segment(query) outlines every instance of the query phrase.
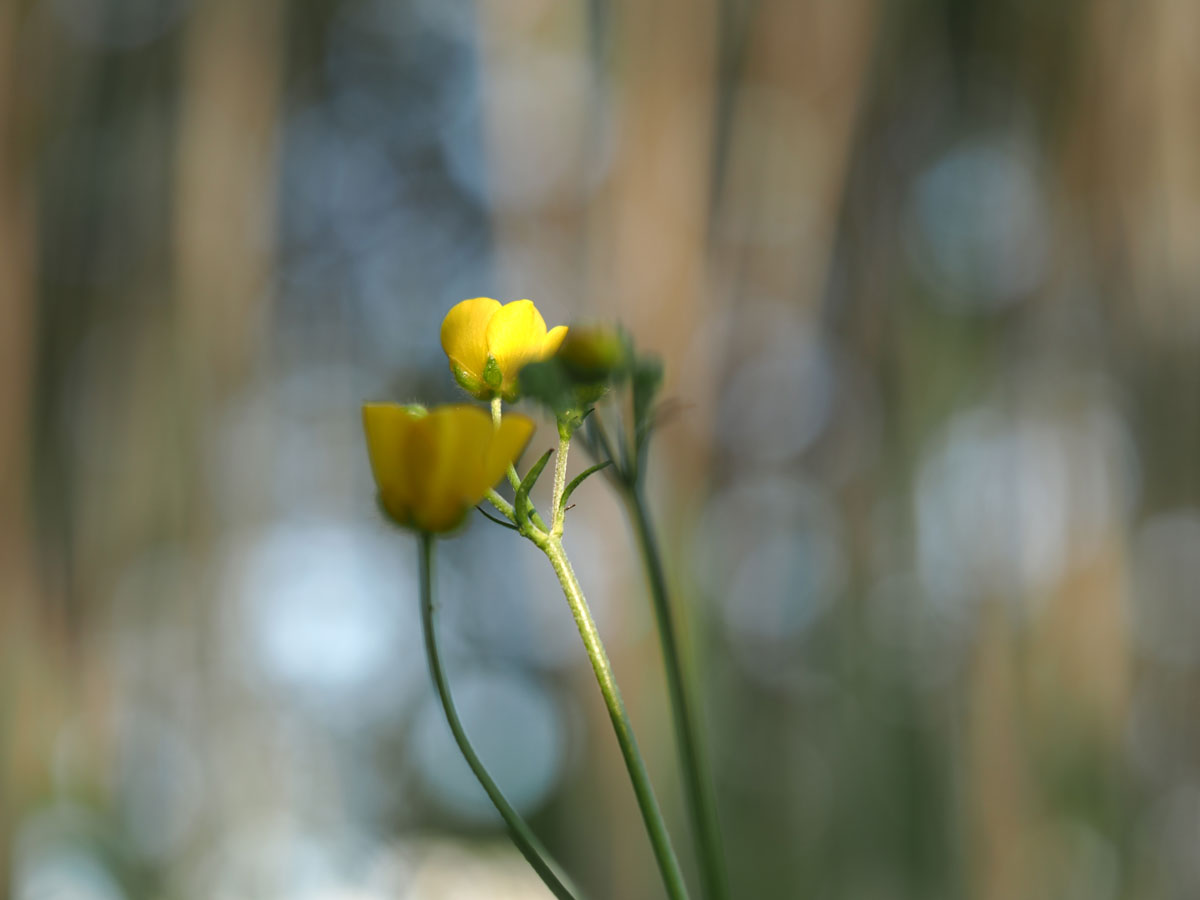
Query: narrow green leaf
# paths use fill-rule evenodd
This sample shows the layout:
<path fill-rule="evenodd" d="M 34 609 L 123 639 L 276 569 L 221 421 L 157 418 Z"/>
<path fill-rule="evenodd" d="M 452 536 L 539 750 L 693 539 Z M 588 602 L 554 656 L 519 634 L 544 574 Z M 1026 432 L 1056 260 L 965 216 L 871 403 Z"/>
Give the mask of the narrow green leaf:
<path fill-rule="evenodd" d="M 632 381 L 634 424 L 635 434 L 641 436 L 648 432 L 651 422 L 654 400 L 662 383 L 663 371 L 661 360 L 651 356 L 642 356 L 637 358 L 634 365 Z"/>
<path fill-rule="evenodd" d="M 529 493 L 555 450 L 551 448 L 545 452 L 535 464 L 531 467 L 522 480 L 516 492 L 514 499 L 514 511 L 519 528 L 524 528 L 533 510 L 532 504 L 529 498 Z"/>
<path fill-rule="evenodd" d="M 513 530 L 517 530 L 517 527 L 509 521 L 493 515 L 481 506 L 476 506 L 477 510 L 486 518 L 506 528 Z"/>
<path fill-rule="evenodd" d="M 590 419 L 586 422 L 585 435 L 594 458 L 601 459 L 601 452 L 603 456 L 602 461 L 606 460 L 611 463 L 616 464 L 616 459 L 611 445 L 604 430 L 601 418 L 598 416 Z"/>
<path fill-rule="evenodd" d="M 576 489 L 591 475 L 612 464 L 612 460 L 605 460 L 590 467 L 574 478 L 566 487 L 561 498 L 560 504 L 560 508 L 565 509 L 569 498 Z"/>

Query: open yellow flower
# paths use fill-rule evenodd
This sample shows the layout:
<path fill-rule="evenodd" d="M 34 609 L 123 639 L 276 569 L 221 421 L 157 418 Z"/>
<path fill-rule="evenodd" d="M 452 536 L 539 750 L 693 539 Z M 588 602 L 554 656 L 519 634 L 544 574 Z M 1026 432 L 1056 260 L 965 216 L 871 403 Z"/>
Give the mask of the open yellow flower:
<path fill-rule="evenodd" d="M 524 299 L 502 305 L 494 299 L 481 297 L 458 302 L 446 315 L 441 328 L 441 344 L 449 359 L 451 370 L 457 382 L 475 398 L 486 401 L 498 395 L 511 402 L 518 397 L 517 374 L 525 364 L 547 358 L 557 351 L 567 333 L 567 325 L 547 330 L 543 317 L 531 301 Z"/>
<path fill-rule="evenodd" d="M 507 416 L 496 429 L 486 411 L 471 405 L 448 405 L 431 411 L 388 403 L 371 403 L 363 406 L 363 421 L 371 467 L 385 511 L 399 524 L 432 533 L 448 532 L 459 525 L 469 509 L 479 503 L 524 449 L 534 430 L 533 420 L 517 414 Z"/>

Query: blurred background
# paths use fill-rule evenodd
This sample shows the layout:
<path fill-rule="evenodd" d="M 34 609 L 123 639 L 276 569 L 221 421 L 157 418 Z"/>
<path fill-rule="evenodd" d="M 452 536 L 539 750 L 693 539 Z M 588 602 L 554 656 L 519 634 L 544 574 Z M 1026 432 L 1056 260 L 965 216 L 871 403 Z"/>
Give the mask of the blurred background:
<path fill-rule="evenodd" d="M 551 323 L 618 319 L 667 364 L 667 394 L 682 410 L 657 437 L 649 479 L 703 702 L 735 897 L 849 900 L 1190 900 L 1200 895 L 1200 31 L 1196 0 L 311 0 L 2 0 L 0 17 L 0 895 L 21 900 L 531 898 L 547 895 L 513 850 L 453 744 L 430 689 L 418 630 L 415 541 L 378 520 L 358 417 L 363 399 L 436 402 L 457 397 L 437 336 L 442 315 L 463 297 L 533 298 Z M 465 722 L 503 787 L 593 899 L 662 896 L 635 804 L 572 621 L 547 564 L 532 547 L 481 520 L 441 549 L 442 633 Z M 685 864 L 692 870 L 652 615 L 621 511 L 599 478 L 577 492 L 566 539 L 600 622 Z"/>

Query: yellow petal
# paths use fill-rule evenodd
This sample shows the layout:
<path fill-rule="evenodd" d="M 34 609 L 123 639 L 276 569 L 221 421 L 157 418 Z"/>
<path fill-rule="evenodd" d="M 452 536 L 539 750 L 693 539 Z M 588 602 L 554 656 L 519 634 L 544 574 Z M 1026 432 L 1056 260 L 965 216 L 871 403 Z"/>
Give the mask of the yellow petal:
<path fill-rule="evenodd" d="M 568 326 L 562 325 L 549 330 L 543 343 L 542 352 L 542 358 L 546 358 L 553 355 L 558 351 L 564 340 L 568 331 Z"/>
<path fill-rule="evenodd" d="M 398 404 L 375 403 L 364 405 L 362 409 L 363 422 L 371 468 L 385 508 L 394 519 L 403 523 L 411 519 L 411 496 L 408 486 L 408 475 L 411 465 L 407 450 L 409 435 L 415 417 Z"/>
<path fill-rule="evenodd" d="M 414 505 L 414 518 L 423 529 L 433 532 L 447 531 L 457 526 L 469 509 L 481 500 L 486 487 L 478 487 L 484 457 L 490 440 L 493 427 L 489 415 L 476 406 L 457 405 L 435 409 L 425 420 L 428 424 L 428 446 L 418 454 L 424 458 L 421 481 L 416 487 L 418 497 Z"/>
<path fill-rule="evenodd" d="M 363 419 L 371 465 L 385 509 L 398 522 L 435 534 L 457 528 L 467 513 L 501 477 L 524 448 L 534 431 L 534 421 L 523 415 L 509 415 L 496 430 L 484 409 L 466 404 L 441 407 L 427 413 L 417 413 L 396 404 L 379 403 L 363 406 Z"/>
<path fill-rule="evenodd" d="M 503 383 L 506 388 L 513 384 L 520 369 L 525 363 L 542 357 L 543 347 L 547 335 L 544 319 L 531 301 L 524 299 L 505 304 L 496 311 L 487 325 L 487 349 L 496 360 L 503 377 Z"/>
<path fill-rule="evenodd" d="M 488 354 L 488 333 L 489 323 L 501 307 L 498 301 L 491 298 L 481 297 L 462 301 L 450 309 L 443 321 L 440 334 L 442 347 L 452 364 L 456 363 L 477 381 L 482 382 Z"/>
<path fill-rule="evenodd" d="M 502 478 L 509 465 L 515 463 L 527 445 L 535 429 L 535 421 L 521 414 L 510 414 L 505 416 L 492 436 L 485 456 L 481 473 L 482 487 L 480 491 L 480 498 Z"/>

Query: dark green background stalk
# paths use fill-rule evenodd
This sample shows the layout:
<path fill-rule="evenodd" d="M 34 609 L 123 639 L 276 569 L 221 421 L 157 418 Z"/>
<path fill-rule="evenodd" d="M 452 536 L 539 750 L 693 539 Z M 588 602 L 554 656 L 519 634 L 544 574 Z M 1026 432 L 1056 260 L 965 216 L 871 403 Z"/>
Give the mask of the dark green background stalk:
<path fill-rule="evenodd" d="M 660 640 L 688 807 L 691 816 L 705 895 L 710 900 L 726 900 L 730 896 L 713 789 L 698 736 L 696 719 L 687 684 L 684 677 L 676 632 L 670 607 L 661 556 L 642 492 L 638 486 L 622 484 L 622 492 L 631 516 L 649 581 Z"/>

